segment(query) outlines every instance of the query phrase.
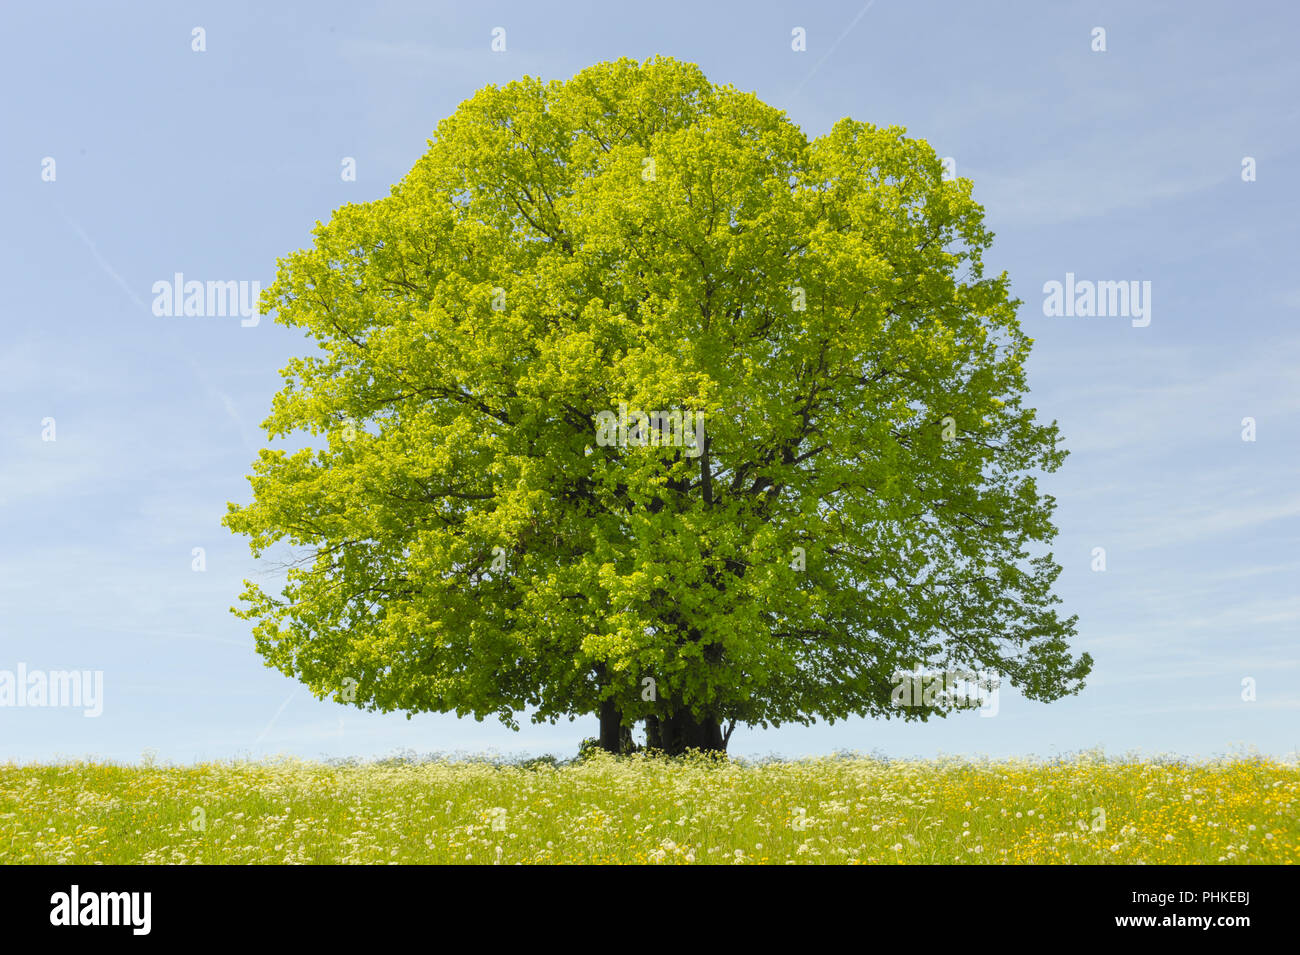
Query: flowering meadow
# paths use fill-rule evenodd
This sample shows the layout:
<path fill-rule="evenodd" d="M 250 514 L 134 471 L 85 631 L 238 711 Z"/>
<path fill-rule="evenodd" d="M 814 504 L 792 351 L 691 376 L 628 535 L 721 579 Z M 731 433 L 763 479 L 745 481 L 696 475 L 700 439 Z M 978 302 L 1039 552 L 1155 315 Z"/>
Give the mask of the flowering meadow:
<path fill-rule="evenodd" d="M 566 863 L 696 864 L 813 863 L 889 864 L 908 863 L 1300 863 L 1300 766 L 1258 757 L 1195 763 L 1086 756 L 1054 761 L 898 761 L 852 756 L 786 762 L 596 756 L 579 762 L 507 764 L 481 760 L 405 760 L 339 765 L 293 761 L 128 766 L 81 762 L 52 765 L 0 765 L 0 862 L 57 864 Z"/>

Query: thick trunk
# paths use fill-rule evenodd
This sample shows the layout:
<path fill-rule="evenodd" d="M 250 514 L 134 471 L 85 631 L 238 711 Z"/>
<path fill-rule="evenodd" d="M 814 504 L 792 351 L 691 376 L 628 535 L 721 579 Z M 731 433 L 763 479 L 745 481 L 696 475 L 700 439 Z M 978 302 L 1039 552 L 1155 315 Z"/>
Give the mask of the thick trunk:
<path fill-rule="evenodd" d="M 658 750 L 670 756 L 681 755 L 691 748 L 709 752 L 726 752 L 726 742 L 719 721 L 710 718 L 698 719 L 688 710 L 664 717 L 648 717 L 646 721 L 647 748 Z"/>
<path fill-rule="evenodd" d="M 628 753 L 632 749 L 631 728 L 623 725 L 623 714 L 613 700 L 606 700 L 601 703 L 599 716 L 600 720 L 599 744 L 602 749 L 613 754 Z"/>
<path fill-rule="evenodd" d="M 660 751 L 663 749 L 661 727 L 659 717 L 651 715 L 646 717 L 646 749 L 653 751 Z"/>

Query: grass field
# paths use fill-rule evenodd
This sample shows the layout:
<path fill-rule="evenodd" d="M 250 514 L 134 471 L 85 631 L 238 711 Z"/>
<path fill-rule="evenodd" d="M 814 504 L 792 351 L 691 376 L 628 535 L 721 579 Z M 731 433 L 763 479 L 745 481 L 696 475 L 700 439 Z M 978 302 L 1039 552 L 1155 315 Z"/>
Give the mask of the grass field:
<path fill-rule="evenodd" d="M 861 757 L 758 763 L 595 758 L 583 763 L 507 765 L 481 761 L 404 761 L 351 765 L 293 762 L 208 764 L 186 767 L 70 763 L 46 766 L 0 765 L 0 863 L 889 863 L 1300 863 L 1300 767 L 1255 757 L 1201 763 L 1107 759 L 1096 755 L 1061 761 L 890 761 Z"/>

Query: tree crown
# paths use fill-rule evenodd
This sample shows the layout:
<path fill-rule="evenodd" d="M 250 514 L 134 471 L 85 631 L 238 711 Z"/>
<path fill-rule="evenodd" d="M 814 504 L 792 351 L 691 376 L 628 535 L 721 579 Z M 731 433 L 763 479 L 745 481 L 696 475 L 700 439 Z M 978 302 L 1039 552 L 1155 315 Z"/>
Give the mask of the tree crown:
<path fill-rule="evenodd" d="M 847 118 L 814 140 L 754 95 L 709 83 L 697 67 L 661 58 L 599 64 L 562 83 L 527 79 L 481 90 L 439 125 L 426 154 L 385 199 L 340 207 L 310 247 L 283 258 L 262 308 L 314 338 L 319 354 L 291 361 L 265 427 L 272 438 L 302 431 L 324 439 L 317 448 L 262 451 L 254 466 L 252 503 L 230 506 L 225 524 L 249 537 L 255 555 L 280 541 L 308 549 L 277 598 L 248 582 L 240 615 L 254 621 L 259 652 L 324 696 L 351 685 L 361 706 L 502 718 L 530 708 L 540 720 L 590 713 L 614 699 L 627 720 L 681 711 L 761 725 L 863 714 L 927 717 L 945 706 L 890 707 L 897 672 L 919 666 L 995 670 L 1035 700 L 1077 691 L 1092 662 L 1067 650 L 1075 620 L 1055 613 L 1052 502 L 1034 478 L 1062 463 L 1057 431 L 1023 405 L 1027 349 L 1005 275 L 984 276 L 982 256 L 992 241 L 967 179 L 948 180 L 927 143 Z"/>

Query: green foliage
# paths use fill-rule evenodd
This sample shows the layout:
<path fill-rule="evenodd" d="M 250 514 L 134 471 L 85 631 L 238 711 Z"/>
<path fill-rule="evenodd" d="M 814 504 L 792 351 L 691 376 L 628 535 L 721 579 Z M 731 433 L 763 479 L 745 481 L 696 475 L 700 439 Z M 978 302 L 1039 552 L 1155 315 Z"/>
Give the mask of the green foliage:
<path fill-rule="evenodd" d="M 583 739 L 580 743 L 578 752 L 574 760 L 575 763 L 582 763 L 594 758 L 599 754 L 605 754 L 598 739 L 593 737 Z"/>
<path fill-rule="evenodd" d="M 1057 431 L 1023 405 L 1027 349 L 1005 275 L 984 276 L 982 256 L 992 240 L 967 180 L 945 181 L 935 151 L 902 131 L 844 119 L 815 141 L 753 95 L 710 84 L 695 66 L 661 58 L 598 64 L 565 83 L 527 79 L 480 91 L 440 124 L 426 154 L 386 199 L 339 208 L 310 247 L 285 257 L 261 307 L 314 339 L 319 353 L 291 361 L 265 427 L 271 438 L 307 433 L 320 440 L 304 451 L 263 450 L 253 467 L 251 504 L 231 505 L 225 523 L 260 554 L 278 542 L 307 550 L 278 597 L 247 581 L 242 609 L 266 661 L 324 695 L 374 709 L 514 718 L 530 707 L 539 721 L 595 712 L 613 698 L 627 721 L 689 710 L 701 718 L 764 725 L 861 714 L 925 718 L 943 707 L 891 708 L 892 674 L 915 666 L 996 670 L 1033 700 L 1077 692 L 1092 660 L 1068 653 L 1075 621 L 1055 612 L 1052 499 L 1038 492 L 1034 475 L 1060 466 Z M 703 446 L 602 446 L 596 416 L 620 408 L 703 412 Z"/>

